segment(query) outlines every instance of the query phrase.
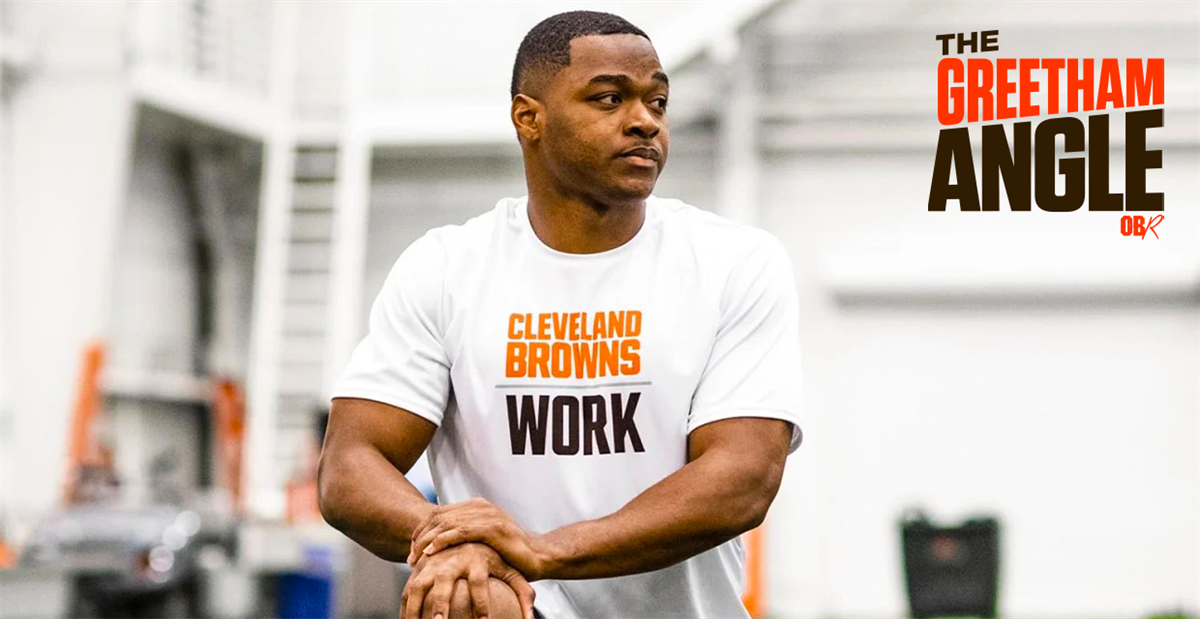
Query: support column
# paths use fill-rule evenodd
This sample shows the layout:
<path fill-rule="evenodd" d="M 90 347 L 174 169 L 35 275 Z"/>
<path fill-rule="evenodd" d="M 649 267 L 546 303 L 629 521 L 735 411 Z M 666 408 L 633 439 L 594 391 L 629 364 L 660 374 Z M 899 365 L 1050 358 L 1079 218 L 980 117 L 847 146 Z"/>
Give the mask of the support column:
<path fill-rule="evenodd" d="M 759 218 L 759 203 L 760 167 L 758 134 L 759 74 L 752 54 L 747 53 L 744 37 L 730 33 L 714 42 L 709 51 L 718 62 L 719 77 L 728 96 L 723 98 L 725 105 L 718 116 L 716 163 L 717 210 L 720 215 L 742 223 L 756 225 Z"/>
<path fill-rule="evenodd" d="M 243 494 L 249 513 L 266 518 L 281 518 L 284 512 L 283 473 L 274 470 L 275 430 L 278 405 L 279 363 L 290 213 L 295 156 L 295 138 L 293 96 L 296 78 L 296 4 L 278 3 L 274 5 L 270 95 L 275 114 L 265 139 L 252 316 L 250 358 L 247 379 L 247 433 Z"/>
<path fill-rule="evenodd" d="M 363 275 L 368 228 L 372 147 L 365 112 L 369 106 L 370 48 L 373 5 L 366 3 L 348 4 L 347 43 L 344 76 L 343 120 L 339 138 L 339 155 L 335 188 L 325 367 L 324 393 L 329 395 L 358 340 L 363 319 Z"/>

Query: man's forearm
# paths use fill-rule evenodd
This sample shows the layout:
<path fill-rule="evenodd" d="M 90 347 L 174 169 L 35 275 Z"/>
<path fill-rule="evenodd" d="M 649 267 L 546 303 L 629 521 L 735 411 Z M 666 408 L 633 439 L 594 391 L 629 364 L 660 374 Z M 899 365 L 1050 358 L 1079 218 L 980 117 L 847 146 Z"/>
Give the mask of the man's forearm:
<path fill-rule="evenodd" d="M 740 466 L 736 462 L 715 455 L 697 459 L 641 493 L 620 510 L 601 519 L 580 522 L 557 529 L 540 537 L 544 569 L 539 578 L 566 579 L 606 578 L 661 569 L 712 548 L 760 524 L 778 488 L 778 477 Z"/>
<path fill-rule="evenodd" d="M 330 524 L 373 553 L 388 561 L 403 562 L 409 551 L 412 531 L 434 508 L 394 465 L 377 451 L 367 448 L 357 448 L 333 458 L 322 457 L 319 475 L 320 507 L 323 515 Z"/>

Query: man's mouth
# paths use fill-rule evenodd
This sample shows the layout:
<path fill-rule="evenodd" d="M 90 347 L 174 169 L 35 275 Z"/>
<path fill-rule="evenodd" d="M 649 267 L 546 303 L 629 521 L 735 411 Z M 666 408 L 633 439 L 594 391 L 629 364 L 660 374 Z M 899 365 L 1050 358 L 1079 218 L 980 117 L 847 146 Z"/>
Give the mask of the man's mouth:
<path fill-rule="evenodd" d="M 625 151 L 620 154 L 620 157 L 626 159 L 635 165 L 646 166 L 656 166 L 661 158 L 661 154 L 656 148 L 648 147 L 637 147 Z"/>

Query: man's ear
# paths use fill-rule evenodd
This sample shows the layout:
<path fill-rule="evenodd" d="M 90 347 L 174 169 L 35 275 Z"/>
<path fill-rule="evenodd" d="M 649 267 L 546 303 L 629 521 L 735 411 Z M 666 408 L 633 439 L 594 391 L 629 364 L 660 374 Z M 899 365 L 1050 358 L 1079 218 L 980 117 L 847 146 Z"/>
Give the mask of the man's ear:
<path fill-rule="evenodd" d="M 510 112 L 511 120 L 521 141 L 536 142 L 540 137 L 544 115 L 544 107 L 542 103 L 524 94 L 518 94 L 512 100 Z"/>

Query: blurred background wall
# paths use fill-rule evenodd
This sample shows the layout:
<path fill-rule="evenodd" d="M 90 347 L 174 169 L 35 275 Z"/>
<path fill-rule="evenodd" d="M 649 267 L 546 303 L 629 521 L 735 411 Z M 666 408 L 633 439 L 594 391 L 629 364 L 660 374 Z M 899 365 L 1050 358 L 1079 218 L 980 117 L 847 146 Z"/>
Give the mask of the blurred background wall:
<path fill-rule="evenodd" d="M 906 613 L 897 520 L 912 505 L 947 520 L 992 513 L 1003 523 L 1001 608 L 1013 617 L 1118 617 L 1200 606 L 1200 192 L 1200 11 L 1194 3 L 1023 4 L 914 2 L 588 3 L 279 3 L 3 2 L 3 6 L 3 270 L 0 384 L 0 502 L 7 538 L 16 540 L 60 501 L 83 347 L 93 340 L 106 344 L 100 437 L 111 446 L 128 494 L 147 495 L 147 461 L 169 450 L 181 460 L 173 473 L 181 486 L 219 486 L 208 430 L 209 379 L 226 376 L 245 384 L 247 424 L 242 489 L 255 519 L 284 518 L 287 482 L 305 466 L 315 414 L 350 349 L 365 331 L 366 311 L 398 253 L 430 227 L 461 222 L 524 190 L 522 166 L 507 116 L 511 63 L 520 39 L 535 22 L 557 11 L 588 7 L 618 13 L 648 31 L 672 79 L 672 154 L 657 192 L 770 230 L 786 244 L 797 269 L 805 352 L 806 443 L 790 463 L 766 533 L 766 606 L 772 616 L 892 617 Z M 1000 57 L 1166 58 L 1166 124 L 1149 132 L 1149 145 L 1163 150 L 1164 168 L 1148 173 L 1149 188 L 1167 195 L 1159 241 L 1121 237 L 1112 213 L 926 212 L 936 139 L 936 33 L 1000 30 Z M 1123 114 L 1113 114 L 1113 187 L 1123 188 Z"/>

